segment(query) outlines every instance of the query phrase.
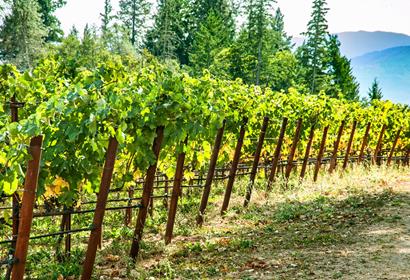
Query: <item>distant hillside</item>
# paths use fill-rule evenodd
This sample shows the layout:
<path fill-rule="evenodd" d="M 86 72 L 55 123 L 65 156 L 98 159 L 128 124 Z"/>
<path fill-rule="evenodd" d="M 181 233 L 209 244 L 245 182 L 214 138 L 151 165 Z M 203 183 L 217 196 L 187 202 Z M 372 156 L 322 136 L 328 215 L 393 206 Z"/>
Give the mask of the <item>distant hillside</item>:
<path fill-rule="evenodd" d="M 375 32 L 360 31 L 356 32 L 343 32 L 337 34 L 341 43 L 341 52 L 349 58 L 353 58 L 359 56 L 372 52 L 400 46 L 405 46 L 410 45 L 410 36 L 403 34 L 388 32 Z M 299 37 L 294 37 L 293 41 L 296 47 L 301 45 L 304 39 Z"/>
<path fill-rule="evenodd" d="M 363 55 L 367 53 L 384 50 L 385 49 L 392 48 L 400 46 L 405 46 L 410 45 L 410 36 L 403 34 L 388 32 L 372 32 L 360 31 L 358 32 L 345 32 L 337 34 L 341 43 L 341 50 L 343 54 L 350 58 Z"/>
<path fill-rule="evenodd" d="M 371 53 L 358 57 L 352 59 L 352 64 L 354 71 L 354 73 L 360 83 L 361 93 L 363 96 L 367 94 L 367 90 L 376 76 L 380 82 L 383 92 L 385 98 L 398 102 L 410 104 L 410 46 L 404 46 L 402 47 L 397 47 Z"/>

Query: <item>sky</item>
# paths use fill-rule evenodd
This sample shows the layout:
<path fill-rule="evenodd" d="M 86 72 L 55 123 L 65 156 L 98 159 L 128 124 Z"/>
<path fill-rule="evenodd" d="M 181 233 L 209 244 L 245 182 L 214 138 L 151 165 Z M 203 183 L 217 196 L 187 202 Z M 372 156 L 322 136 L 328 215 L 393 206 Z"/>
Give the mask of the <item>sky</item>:
<path fill-rule="evenodd" d="M 388 31 L 407 34 L 410 34 L 410 0 L 328 0 L 329 13 L 327 17 L 329 26 L 329 32 L 334 33 L 345 31 L 357 31 L 361 30 L 370 31 Z M 62 23 L 63 29 L 67 33 L 74 24 L 81 31 L 87 23 L 91 24 L 100 25 L 100 14 L 103 10 L 103 6 L 104 0 L 67 0 L 67 5 L 63 8 L 57 11 L 57 15 Z M 280 7 L 285 17 L 285 27 L 287 32 L 293 36 L 299 36 L 305 29 L 310 17 L 312 0 L 277 0 L 277 6 Z M 118 8 L 118 0 L 112 0 L 114 8 Z"/>

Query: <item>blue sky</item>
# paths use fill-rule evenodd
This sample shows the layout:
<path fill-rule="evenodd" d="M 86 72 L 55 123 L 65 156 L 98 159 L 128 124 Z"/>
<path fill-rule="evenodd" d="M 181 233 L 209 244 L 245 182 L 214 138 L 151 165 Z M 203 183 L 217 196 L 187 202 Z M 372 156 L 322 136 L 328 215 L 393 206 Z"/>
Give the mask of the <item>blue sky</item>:
<path fill-rule="evenodd" d="M 410 10 L 410 0 L 328 0 L 328 5 L 331 10 L 328 15 L 329 27 L 330 32 L 353 31 L 363 30 L 370 31 L 389 31 L 401 33 L 410 34 L 410 17 L 408 14 Z M 59 17 L 66 32 L 75 24 L 81 31 L 86 23 L 100 25 L 100 18 L 99 14 L 102 12 L 104 0 L 67 0 L 67 5 L 56 13 Z M 282 10 L 285 15 L 286 30 L 293 36 L 298 36 L 301 32 L 305 31 L 306 25 L 310 17 L 312 0 L 277 0 L 277 4 Z M 118 0 L 112 0 L 115 9 L 118 5 Z"/>

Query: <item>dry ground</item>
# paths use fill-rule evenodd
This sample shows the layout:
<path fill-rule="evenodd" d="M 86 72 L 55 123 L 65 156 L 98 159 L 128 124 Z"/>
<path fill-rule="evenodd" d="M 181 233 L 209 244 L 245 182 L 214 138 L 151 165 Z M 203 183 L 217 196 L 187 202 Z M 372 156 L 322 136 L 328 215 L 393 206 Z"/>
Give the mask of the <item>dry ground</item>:
<path fill-rule="evenodd" d="M 162 241 L 162 227 L 157 231 L 151 231 L 146 233 L 143 254 L 136 265 L 123 257 L 128 252 L 112 251 L 108 246 L 103 250 L 96 273 L 96 279 L 355 279 L 410 279 L 410 169 L 382 169 L 369 170 L 357 169 L 341 175 L 326 176 L 318 184 L 306 183 L 299 184 L 291 182 L 286 188 L 279 186 L 267 199 L 262 191 L 254 195 L 250 209 L 245 210 L 242 206 L 242 197 L 237 193 L 233 199 L 231 209 L 225 218 L 219 217 L 220 197 L 212 201 L 205 225 L 201 228 L 193 227 L 193 220 L 187 215 L 178 215 L 177 235 L 171 246 L 165 247 Z"/>

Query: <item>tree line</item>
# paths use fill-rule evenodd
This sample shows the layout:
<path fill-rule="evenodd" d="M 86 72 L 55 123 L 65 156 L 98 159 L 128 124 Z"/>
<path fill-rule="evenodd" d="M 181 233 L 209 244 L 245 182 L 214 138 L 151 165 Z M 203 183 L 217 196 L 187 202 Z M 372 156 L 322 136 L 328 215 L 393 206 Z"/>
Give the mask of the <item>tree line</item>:
<path fill-rule="evenodd" d="M 293 87 L 304 93 L 316 94 L 323 92 L 332 97 L 354 100 L 359 100 L 359 85 L 352 72 L 350 60 L 341 54 L 338 37 L 329 33 L 326 16 L 328 12 L 326 0 L 313 0 L 311 18 L 303 35 L 305 39 L 301 47 L 295 48 L 291 37 L 285 31 L 284 16 L 274 0 L 159 0 L 153 5 L 149 0 L 119 0 L 119 10 L 115 13 L 110 0 L 104 0 L 104 7 L 100 14 L 101 22 L 99 27 L 87 25 L 81 34 L 75 27 L 65 36 L 55 12 L 66 4 L 66 0 L 4 0 L 0 6 L 0 61 L 13 63 L 23 70 L 32 68 L 38 60 L 51 52 L 63 58 L 74 67 L 94 68 L 107 52 L 125 56 L 141 56 L 148 52 L 156 56 L 165 63 L 176 63 L 192 75 L 201 76 L 206 71 L 219 78 L 231 80 L 240 79 L 247 83 L 271 88 L 272 90 L 286 92 Z M 378 83 L 369 90 L 369 99 L 380 99 L 382 95 Z"/>

